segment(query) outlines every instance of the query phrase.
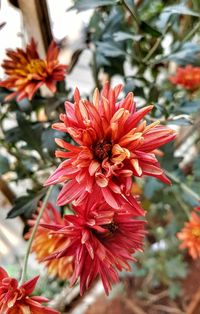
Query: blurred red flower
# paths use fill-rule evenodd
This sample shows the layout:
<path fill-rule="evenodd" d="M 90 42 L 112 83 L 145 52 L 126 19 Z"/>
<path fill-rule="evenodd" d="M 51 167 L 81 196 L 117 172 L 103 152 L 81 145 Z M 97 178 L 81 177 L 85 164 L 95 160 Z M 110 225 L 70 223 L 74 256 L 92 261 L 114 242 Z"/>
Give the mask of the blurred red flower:
<path fill-rule="evenodd" d="M 200 217 L 194 212 L 192 212 L 191 215 L 189 222 L 186 222 L 184 227 L 183 228 L 177 235 L 178 239 L 182 241 L 180 248 L 187 248 L 189 252 L 189 253 L 192 257 L 194 259 L 200 258 Z"/>
<path fill-rule="evenodd" d="M 80 277 L 80 294 L 82 295 L 86 289 L 90 287 L 92 283 L 98 276 L 101 278 L 106 294 L 108 294 L 112 284 L 117 283 L 119 279 L 117 270 L 121 271 L 124 270 L 129 271 L 131 268 L 128 262 L 136 260 L 131 255 L 137 251 L 141 251 L 143 238 L 145 233 L 144 228 L 145 221 L 134 219 L 133 213 L 127 210 L 115 210 L 108 205 L 102 198 L 100 202 L 99 195 L 95 193 L 91 195 L 83 205 L 77 206 L 72 206 L 75 214 L 64 216 L 65 226 L 57 226 L 57 231 L 49 225 L 42 225 L 45 227 L 53 230 L 52 235 L 57 237 L 64 236 L 66 239 L 66 246 L 48 257 L 48 260 L 72 256 L 74 257 L 74 271 L 71 280 L 71 285 L 75 284 Z"/>
<path fill-rule="evenodd" d="M 67 67 L 66 65 L 59 64 L 58 57 L 59 50 L 56 45 L 56 43 L 52 41 L 48 49 L 46 57 L 44 60 L 40 58 L 38 53 L 35 41 L 32 39 L 30 44 L 27 45 L 26 50 L 18 48 L 16 51 L 12 50 L 7 50 L 7 55 L 9 59 L 4 60 L 2 66 L 8 76 L 8 78 L 0 82 L 0 86 L 4 87 L 8 89 L 15 89 L 15 91 L 6 97 L 5 100 L 9 100 L 17 96 L 18 102 L 24 98 L 29 98 L 30 101 L 33 96 L 40 87 L 44 84 L 54 93 L 56 92 L 56 82 L 59 81 L 64 80 L 65 71 Z"/>
<path fill-rule="evenodd" d="M 0 313 L 3 314 L 26 314 L 24 313 L 31 314 L 59 314 L 59 312 L 48 307 L 45 307 L 41 304 L 49 300 L 41 296 L 35 296 L 29 297 L 32 293 L 39 278 L 39 276 L 33 278 L 29 280 L 20 286 L 18 284 L 17 280 L 8 276 L 7 272 L 0 266 Z"/>
<path fill-rule="evenodd" d="M 36 232 L 32 246 L 31 250 L 36 254 L 36 258 L 40 263 L 50 254 L 59 248 L 61 248 L 66 245 L 67 241 L 66 237 L 61 236 L 59 237 L 53 235 L 45 228 L 39 226 Z M 45 263 L 48 270 L 49 274 L 56 276 L 63 280 L 68 279 L 72 274 L 73 270 L 73 266 L 72 257 L 62 258 L 48 261 Z M 53 207 L 51 203 L 48 203 L 46 207 L 40 222 L 44 224 L 49 224 L 52 226 L 57 225 L 61 226 L 62 224 L 64 227 L 64 222 L 59 212 Z M 34 214 L 32 220 L 29 220 L 29 225 L 32 226 L 29 231 L 24 237 L 28 240 L 32 232 L 33 227 L 37 218 L 37 214 Z M 39 212 L 42 205 L 41 202 L 37 212 Z"/>
<path fill-rule="evenodd" d="M 98 187 L 97 192 L 101 194 L 110 205 L 115 208 L 119 208 L 124 199 L 136 210 L 142 215 L 142 212 L 131 193 L 132 185 L 132 176 L 140 177 L 144 175 L 153 176 L 166 183 L 170 183 L 160 166 L 156 158 L 154 150 L 174 139 L 175 135 L 173 131 L 165 126 L 159 126 L 159 120 L 149 125 L 142 119 L 148 112 L 152 110 L 153 106 L 148 106 L 136 111 L 136 106 L 133 98 L 133 94 L 129 93 L 125 98 L 117 103 L 117 98 L 122 88 L 121 84 L 110 90 L 109 84 L 106 84 L 103 89 L 101 97 L 97 88 L 94 94 L 92 104 L 90 101 L 81 99 L 77 88 L 74 94 L 75 103 L 73 104 L 67 101 L 65 104 L 66 114 L 61 114 L 60 118 L 62 122 L 54 124 L 53 128 L 60 131 L 69 133 L 76 144 L 71 144 L 67 143 L 61 139 L 56 139 L 56 143 L 68 152 L 62 151 L 56 151 L 56 157 L 66 158 L 49 178 L 45 185 L 50 185 L 62 182 L 65 183 L 58 197 L 57 202 L 58 205 L 63 205 L 75 200 L 77 205 L 81 203 L 88 194 L 93 192 L 94 187 Z"/>
<path fill-rule="evenodd" d="M 180 85 L 186 88 L 186 89 L 193 90 L 198 89 L 200 86 L 200 67 L 194 67 L 191 65 L 189 65 L 184 68 L 182 67 L 178 67 L 177 71 L 175 76 L 168 77 L 171 82 L 172 83 L 176 85 Z"/>

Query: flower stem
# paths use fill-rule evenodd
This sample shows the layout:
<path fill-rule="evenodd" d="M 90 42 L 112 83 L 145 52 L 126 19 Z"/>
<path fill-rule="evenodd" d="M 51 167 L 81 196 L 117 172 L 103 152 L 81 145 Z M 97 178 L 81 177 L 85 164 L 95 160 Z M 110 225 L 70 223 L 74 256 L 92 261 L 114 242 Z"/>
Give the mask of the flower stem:
<path fill-rule="evenodd" d="M 133 7 L 130 8 L 128 4 L 127 4 L 125 0 L 122 0 L 121 2 L 123 6 L 127 9 L 135 21 L 136 22 L 137 30 L 139 30 L 140 22 L 140 21 L 134 9 L 133 8 Z"/>
<path fill-rule="evenodd" d="M 143 63 L 147 63 L 147 62 L 152 56 L 157 49 L 161 43 L 164 37 L 169 29 L 171 25 L 170 23 L 168 24 L 167 25 L 162 35 L 158 38 L 153 46 L 150 50 L 148 54 L 146 56 L 143 61 L 145 62 Z"/>
<path fill-rule="evenodd" d="M 23 284 L 26 278 L 27 268 L 29 255 L 30 253 L 32 244 L 38 227 L 43 214 L 47 204 L 49 198 L 53 188 L 53 186 L 50 186 L 47 191 L 47 193 L 45 197 L 41 208 L 39 213 L 35 224 L 32 231 L 30 238 L 28 242 L 27 250 L 24 259 L 24 263 L 22 271 L 22 273 L 20 281 L 20 285 Z"/>
<path fill-rule="evenodd" d="M 200 196 L 184 183 L 180 181 L 177 177 L 170 172 L 169 173 L 166 169 L 165 171 L 166 175 L 175 183 L 179 185 L 182 190 L 189 194 L 198 202 L 200 202 Z"/>
<path fill-rule="evenodd" d="M 192 36 L 193 38 L 193 36 L 200 27 L 200 21 L 198 22 L 197 22 L 191 31 L 187 34 L 183 40 L 183 42 L 184 42 L 188 41 Z"/>

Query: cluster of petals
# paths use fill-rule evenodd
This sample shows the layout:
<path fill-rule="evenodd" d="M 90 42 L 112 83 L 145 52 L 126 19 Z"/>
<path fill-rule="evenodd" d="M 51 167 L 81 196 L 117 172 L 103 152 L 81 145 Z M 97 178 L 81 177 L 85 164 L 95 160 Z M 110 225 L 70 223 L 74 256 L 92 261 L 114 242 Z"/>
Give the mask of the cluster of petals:
<path fill-rule="evenodd" d="M 180 85 L 189 90 L 194 90 L 200 88 L 200 67 L 193 67 L 192 65 L 188 65 L 185 67 L 178 67 L 175 76 L 172 76 L 168 79 L 175 85 Z"/>
<path fill-rule="evenodd" d="M 73 206 L 74 215 L 64 215 L 64 220 L 65 226 L 61 225 L 56 225 L 42 224 L 42 226 L 50 230 L 53 236 L 62 237 L 66 238 L 66 244 L 62 249 L 60 248 L 55 252 L 49 256 L 46 260 L 51 260 L 63 258 L 73 257 L 74 265 L 74 269 L 73 274 L 70 280 L 71 286 L 80 279 L 80 294 L 82 295 L 86 289 L 88 289 L 96 278 L 101 278 L 106 294 L 108 294 L 112 284 L 117 283 L 119 279 L 118 271 L 126 270 L 127 271 L 131 270 L 129 262 L 135 260 L 132 255 L 137 251 L 141 251 L 143 239 L 145 234 L 144 227 L 145 221 L 137 218 L 133 215 L 133 211 L 123 209 L 117 210 L 108 205 L 102 197 L 94 191 L 94 193 L 88 197 L 84 204 L 77 206 Z"/>
<path fill-rule="evenodd" d="M 61 122 L 53 125 L 53 129 L 70 134 L 74 142 L 70 144 L 61 139 L 56 139 L 56 143 L 62 148 L 56 152 L 56 156 L 65 159 L 48 179 L 45 185 L 50 185 L 60 183 L 65 183 L 58 197 L 57 202 L 58 205 L 63 205 L 75 200 L 76 206 L 82 203 L 89 193 L 93 193 L 94 190 L 101 195 L 110 206 L 114 208 L 121 208 L 125 199 L 126 203 L 126 207 L 130 207 L 140 215 L 144 212 L 137 202 L 131 192 L 133 183 L 132 177 L 141 177 L 145 175 L 156 177 L 165 183 L 171 183 L 160 166 L 156 157 L 157 149 L 175 138 L 175 134 L 169 127 L 159 125 L 159 121 L 149 124 L 142 118 L 152 110 L 153 106 L 147 106 L 137 110 L 132 92 L 120 101 L 116 101 L 122 89 L 122 85 L 118 85 L 112 90 L 107 82 L 104 87 L 101 94 L 96 88 L 93 97 L 93 103 L 88 100 L 81 99 L 78 89 L 75 90 L 74 97 L 74 103 L 66 101 L 65 106 L 66 113 L 60 115 Z"/>
<path fill-rule="evenodd" d="M 60 236 L 58 237 L 53 235 L 45 228 L 38 226 L 31 249 L 35 253 L 37 261 L 40 263 L 48 256 L 53 252 L 59 248 L 61 248 L 66 245 L 66 237 Z M 72 257 L 67 257 L 69 258 L 64 258 L 56 259 L 45 262 L 47 268 L 50 275 L 59 277 L 60 279 L 65 280 L 69 278 L 72 274 L 73 270 L 73 266 Z M 64 226 L 64 222 L 59 212 L 55 209 L 51 203 L 47 203 L 47 205 L 43 214 L 42 219 L 39 221 L 44 224 L 48 224 L 52 226 L 57 225 Z M 28 222 L 31 227 L 29 231 L 26 235 L 26 240 L 31 236 L 33 227 L 35 223 L 42 204 L 40 202 L 37 212 L 33 215 L 32 219 Z"/>
<path fill-rule="evenodd" d="M 180 248 L 185 249 L 183 248 L 187 248 L 189 253 L 193 259 L 195 259 L 200 258 L 200 219 L 199 215 L 195 212 L 193 211 L 191 214 L 190 220 L 187 222 L 185 224 L 183 228 L 177 235 L 178 239 L 181 240 Z"/>
<path fill-rule="evenodd" d="M 59 64 L 58 58 L 59 50 L 55 42 L 53 40 L 49 47 L 45 59 L 41 59 L 37 51 L 37 47 L 35 41 L 32 39 L 30 43 L 27 46 L 25 50 L 19 48 L 15 51 L 10 49 L 7 52 L 8 59 L 4 60 L 2 66 L 5 71 L 5 73 L 8 77 L 4 80 L 0 82 L 0 86 L 4 87 L 8 89 L 14 89 L 15 91 L 7 96 L 4 100 L 9 100 L 17 96 L 17 98 L 19 101 L 27 97 L 30 101 L 34 95 L 39 88 L 43 85 L 46 85 L 54 94 L 56 91 L 56 82 L 59 81 L 64 80 L 66 68 L 66 65 Z"/>
<path fill-rule="evenodd" d="M 18 282 L 15 278 L 11 278 L 4 269 L 0 266 L 0 314 L 59 314 L 59 312 L 55 310 L 48 307 L 43 306 L 42 303 L 49 301 L 45 297 L 39 296 L 30 296 L 33 292 L 39 277 L 39 276 L 33 278 L 29 280 L 23 284 L 19 286 Z"/>

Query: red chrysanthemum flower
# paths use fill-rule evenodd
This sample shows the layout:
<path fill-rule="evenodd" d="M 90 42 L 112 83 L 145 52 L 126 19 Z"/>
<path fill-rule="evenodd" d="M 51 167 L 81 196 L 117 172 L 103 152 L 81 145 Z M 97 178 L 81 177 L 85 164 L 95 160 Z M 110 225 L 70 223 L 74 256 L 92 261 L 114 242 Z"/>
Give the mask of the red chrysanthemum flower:
<path fill-rule="evenodd" d="M 192 257 L 194 259 L 200 258 L 200 217 L 194 212 L 192 212 L 191 215 L 189 222 L 186 222 L 184 227 L 183 228 L 177 235 L 178 239 L 182 241 L 180 248 L 187 248 L 189 252 L 189 253 Z"/>
<path fill-rule="evenodd" d="M 83 294 L 85 289 L 89 288 L 96 277 L 100 277 L 104 286 L 105 292 L 108 294 L 112 284 L 116 283 L 119 279 L 117 270 L 121 271 L 124 270 L 129 271 L 131 268 L 128 262 L 134 260 L 132 254 L 139 250 L 141 251 L 143 238 L 145 233 L 144 228 L 145 221 L 134 219 L 132 211 L 122 210 L 116 210 L 111 207 L 95 193 L 88 197 L 84 205 L 74 206 L 73 208 L 75 215 L 67 215 L 64 217 L 65 221 L 65 227 L 62 226 L 52 227 L 48 225 L 42 225 L 45 227 L 53 230 L 52 234 L 59 237 L 61 235 L 66 237 L 66 247 L 54 253 L 48 259 L 52 259 L 73 256 L 74 260 L 74 271 L 71 280 L 71 285 L 75 284 L 80 277 L 80 293 Z"/>
<path fill-rule="evenodd" d="M 32 293 L 38 280 L 39 276 L 33 278 L 29 280 L 20 286 L 18 285 L 18 281 L 14 278 L 9 277 L 6 271 L 0 266 L 0 313 L 3 314 L 58 314 L 61 313 L 48 307 L 43 306 L 42 303 L 49 300 L 45 298 L 40 296 L 30 296 Z"/>
<path fill-rule="evenodd" d="M 24 98 L 29 98 L 30 101 L 33 96 L 40 87 L 44 84 L 54 93 L 56 92 L 56 82 L 59 81 L 64 80 L 65 72 L 67 66 L 59 64 L 58 57 L 59 50 L 56 45 L 56 43 L 52 41 L 48 49 L 46 57 L 44 60 L 40 58 L 38 53 L 35 41 L 32 39 L 30 44 L 28 44 L 25 50 L 19 48 L 15 51 L 10 49 L 6 52 L 9 59 L 3 61 L 2 67 L 5 69 L 5 72 L 8 76 L 8 78 L 0 82 L 0 86 L 4 87 L 8 89 L 15 89 L 16 91 L 6 97 L 5 100 L 9 100 L 16 96 L 18 100 L 22 100 Z"/>
<path fill-rule="evenodd" d="M 198 89 L 200 86 L 200 67 L 194 67 L 191 65 L 189 65 L 185 67 L 186 68 L 180 67 L 178 68 L 175 76 L 170 77 L 169 79 L 171 82 L 172 83 L 176 85 L 180 85 L 187 89 L 192 90 Z"/>
<path fill-rule="evenodd" d="M 148 106 L 136 111 L 136 108 L 132 93 L 129 93 L 122 101 L 117 102 L 117 98 L 122 88 L 121 84 L 110 90 L 109 84 L 106 84 L 100 97 L 97 88 L 94 94 L 93 103 L 87 100 L 81 100 L 78 89 L 77 88 L 74 95 L 75 103 L 65 102 L 66 114 L 61 114 L 60 118 L 62 122 L 54 124 L 53 128 L 60 131 L 69 133 L 77 145 L 67 143 L 61 139 L 56 139 L 56 143 L 62 148 L 68 151 L 56 151 L 56 157 L 66 158 L 47 181 L 45 185 L 50 185 L 62 182 L 65 183 L 58 197 L 57 202 L 58 205 L 63 205 L 75 200 L 77 205 L 81 203 L 88 193 L 93 193 L 94 187 L 98 187 L 98 191 L 113 208 L 119 208 L 125 198 L 127 202 L 141 214 L 142 212 L 131 193 L 132 185 L 132 176 L 140 177 L 144 175 L 149 175 L 158 178 L 166 183 L 170 182 L 160 167 L 155 155 L 155 150 L 159 147 L 167 143 L 175 138 L 174 132 L 170 129 L 164 126 L 159 126 L 159 121 L 151 124 L 147 125 L 143 118 L 148 112 L 152 110 L 153 106 Z"/>
<path fill-rule="evenodd" d="M 61 248 L 66 245 L 66 237 L 61 236 L 59 237 L 53 235 L 45 228 L 39 226 L 36 232 L 32 246 L 31 250 L 36 254 L 36 258 L 40 263 L 50 254 Z M 72 275 L 73 269 L 73 262 L 71 257 L 66 258 L 62 258 L 48 261 L 45 264 L 48 270 L 49 274 L 56 276 L 63 280 L 68 279 Z M 51 203 L 48 203 L 46 207 L 40 222 L 44 224 L 49 224 L 52 226 L 57 225 L 64 226 L 64 222 L 59 212 L 53 207 Z M 32 232 L 33 227 L 37 218 L 37 214 L 34 214 L 32 220 L 29 220 L 29 224 L 31 227 L 29 231 L 24 238 L 28 239 Z M 37 211 L 39 212 L 42 204 L 41 202 Z"/>

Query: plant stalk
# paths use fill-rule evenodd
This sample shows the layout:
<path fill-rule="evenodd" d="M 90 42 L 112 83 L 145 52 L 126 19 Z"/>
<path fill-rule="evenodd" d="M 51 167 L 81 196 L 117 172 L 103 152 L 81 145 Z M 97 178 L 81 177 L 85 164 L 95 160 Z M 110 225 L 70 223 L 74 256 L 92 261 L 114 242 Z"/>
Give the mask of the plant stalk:
<path fill-rule="evenodd" d="M 30 255 L 31 248 L 36 232 L 43 214 L 47 204 L 49 198 L 53 188 L 53 186 L 50 186 L 47 191 L 47 193 L 45 197 L 41 208 L 39 213 L 35 224 L 32 231 L 30 238 L 28 242 L 27 250 L 24 258 L 24 262 L 23 266 L 22 273 L 20 281 L 20 285 L 23 284 L 26 279 L 27 268 L 29 255 Z"/>

